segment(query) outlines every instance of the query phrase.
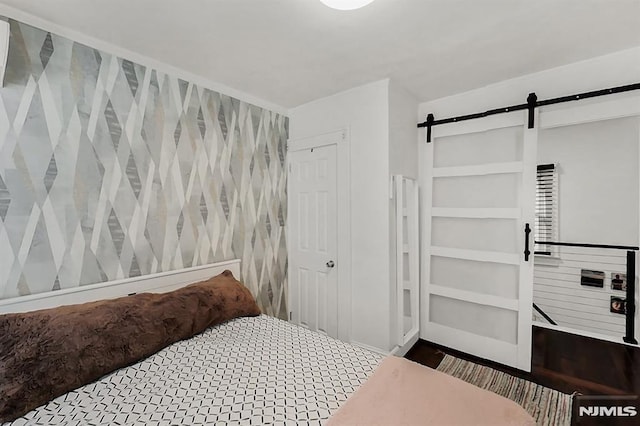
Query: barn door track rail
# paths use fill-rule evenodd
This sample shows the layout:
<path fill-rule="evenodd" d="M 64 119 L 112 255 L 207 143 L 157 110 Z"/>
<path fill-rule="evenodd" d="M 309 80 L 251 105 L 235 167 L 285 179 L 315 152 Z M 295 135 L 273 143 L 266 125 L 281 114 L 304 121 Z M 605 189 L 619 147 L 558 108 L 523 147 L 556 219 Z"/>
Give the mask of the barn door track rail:
<path fill-rule="evenodd" d="M 533 92 L 528 95 L 526 103 L 493 109 L 483 112 L 436 120 L 433 114 L 428 114 L 425 122 L 418 123 L 417 128 L 427 128 L 427 143 L 431 143 L 431 130 L 433 126 L 463 121 L 522 110 L 528 110 L 528 128 L 534 128 L 534 114 L 535 108 L 555 104 L 586 99 L 596 97 L 636 90 L 640 90 L 640 83 L 636 83 L 627 85 L 587 92 L 544 100 L 538 100 L 537 95 Z"/>

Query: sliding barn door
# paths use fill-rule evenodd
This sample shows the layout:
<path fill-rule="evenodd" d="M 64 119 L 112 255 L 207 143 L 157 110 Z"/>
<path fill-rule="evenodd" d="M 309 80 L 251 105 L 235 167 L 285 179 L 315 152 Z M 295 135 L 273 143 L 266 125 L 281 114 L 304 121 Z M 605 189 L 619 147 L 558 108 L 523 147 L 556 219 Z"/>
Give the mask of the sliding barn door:
<path fill-rule="evenodd" d="M 533 262 L 533 230 L 527 238 L 526 230 L 534 227 L 536 130 L 526 128 L 526 113 L 520 112 L 433 127 L 433 141 L 423 148 L 423 255 L 421 335 L 427 340 L 486 359 L 529 371 L 531 362 L 531 333 Z M 527 247 L 531 254 L 525 254 Z"/>

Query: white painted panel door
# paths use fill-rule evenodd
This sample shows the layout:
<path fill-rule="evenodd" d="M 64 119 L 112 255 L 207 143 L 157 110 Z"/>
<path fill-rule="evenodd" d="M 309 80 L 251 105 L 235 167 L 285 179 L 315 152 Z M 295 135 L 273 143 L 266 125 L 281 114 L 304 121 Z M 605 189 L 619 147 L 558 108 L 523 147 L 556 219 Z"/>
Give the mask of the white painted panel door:
<path fill-rule="evenodd" d="M 535 168 L 537 129 L 527 129 L 525 113 L 519 112 L 501 116 L 435 127 L 433 142 L 422 149 L 425 170 L 423 200 L 429 200 L 423 224 L 423 289 L 421 314 L 422 338 L 487 359 L 528 371 L 531 363 L 531 327 L 533 264 L 533 236 L 535 196 Z M 531 229 L 529 236 L 530 255 L 525 255 L 525 226 Z"/>
<path fill-rule="evenodd" d="M 290 164 L 289 185 L 290 210 L 288 215 L 290 238 L 289 248 L 291 268 L 289 299 L 292 322 L 315 331 L 321 332 L 333 337 L 337 337 L 338 313 L 337 289 L 338 265 L 336 260 L 337 250 L 337 192 L 336 157 L 337 149 L 335 144 L 295 151 L 289 151 L 288 155 Z"/>

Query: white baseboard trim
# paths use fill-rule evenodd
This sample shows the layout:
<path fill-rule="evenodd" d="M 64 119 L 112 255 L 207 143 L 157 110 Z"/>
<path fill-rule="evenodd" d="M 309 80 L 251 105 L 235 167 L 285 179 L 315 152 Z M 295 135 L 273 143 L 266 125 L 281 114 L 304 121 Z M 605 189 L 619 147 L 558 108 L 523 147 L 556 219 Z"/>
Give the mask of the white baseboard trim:
<path fill-rule="evenodd" d="M 392 350 L 390 354 L 393 355 L 397 356 L 402 357 L 413 347 L 418 340 L 419 338 L 419 333 L 416 333 L 415 335 L 411 337 L 407 343 L 402 346 L 397 346 Z"/>
<path fill-rule="evenodd" d="M 366 344 L 355 341 L 352 340 L 350 343 L 355 346 L 357 346 L 375 353 L 386 356 L 390 355 L 392 353 L 389 351 L 385 351 L 379 348 L 374 347 Z"/>
<path fill-rule="evenodd" d="M 357 346 L 370 351 L 376 353 L 386 356 L 390 356 L 389 355 L 402 357 L 408 352 L 419 339 L 419 333 L 416 333 L 405 345 L 401 346 L 396 345 L 393 349 L 387 351 L 359 342 L 352 340 L 350 343 L 355 346 Z"/>

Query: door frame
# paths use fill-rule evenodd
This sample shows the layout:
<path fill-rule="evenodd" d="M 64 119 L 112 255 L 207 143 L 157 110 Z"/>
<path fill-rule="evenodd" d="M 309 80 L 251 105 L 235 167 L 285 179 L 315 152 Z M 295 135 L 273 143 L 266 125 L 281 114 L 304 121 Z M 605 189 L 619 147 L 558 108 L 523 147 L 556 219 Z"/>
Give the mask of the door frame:
<path fill-rule="evenodd" d="M 336 263 L 337 267 L 338 331 L 337 339 L 349 342 L 351 335 L 351 303 L 352 299 L 351 290 L 351 215 L 350 196 L 351 192 L 350 177 L 350 145 L 349 128 L 309 137 L 288 140 L 287 147 L 287 152 L 292 152 L 330 145 L 336 145 L 336 157 L 337 189 L 336 193 L 337 215 L 337 246 Z M 291 247 L 292 236 L 288 220 L 286 226 L 287 247 Z M 292 261 L 288 260 L 288 282 L 291 286 L 294 277 L 291 270 Z M 292 212 L 291 198 L 287 196 L 287 216 Z M 291 319 L 291 306 L 289 299 L 289 289 L 287 288 L 286 297 Z M 287 174 L 292 169 L 287 156 Z M 289 188 L 290 182 L 287 178 L 287 193 L 290 193 Z M 290 250 L 288 255 L 292 256 Z"/>
<path fill-rule="evenodd" d="M 486 339 L 478 338 L 472 342 L 459 339 L 451 340 L 449 335 L 444 336 L 443 331 L 430 326 L 429 318 L 431 261 L 432 254 L 431 243 L 431 226 L 433 210 L 432 201 L 434 170 L 434 143 L 420 143 L 419 151 L 421 161 L 420 176 L 421 245 L 420 306 L 420 338 L 437 342 L 441 339 L 449 339 L 451 348 L 473 353 L 469 348 L 473 345 L 481 345 L 486 353 L 490 353 L 493 359 L 526 371 L 531 370 L 531 354 L 532 316 L 533 286 L 532 282 L 533 270 L 533 255 L 528 262 L 520 263 L 519 278 L 520 282 L 519 295 L 511 309 L 517 312 L 518 324 L 517 328 L 518 342 L 514 351 L 485 344 Z M 456 123 L 442 125 L 433 130 L 433 141 L 440 137 L 467 134 L 509 127 L 522 126 L 524 130 L 523 137 L 523 156 L 519 198 L 521 207 L 515 209 L 521 218 L 523 230 L 525 223 L 534 224 L 535 165 L 538 127 L 538 111 L 536 112 L 534 129 L 527 129 L 526 112 L 519 111 Z M 523 233 L 519 237 L 519 246 L 524 247 Z M 504 172 L 513 172 L 510 165 L 506 163 Z M 478 217 L 484 217 L 483 209 L 478 209 Z M 533 162 L 533 166 L 524 162 L 527 158 Z M 504 209 L 504 217 L 509 215 L 508 209 Z M 529 342 L 528 346 L 519 344 L 521 341 Z M 451 171 L 455 174 L 455 167 L 450 167 Z M 515 359 L 515 364 L 507 360 Z M 522 253 L 514 255 L 522 257 Z"/>

